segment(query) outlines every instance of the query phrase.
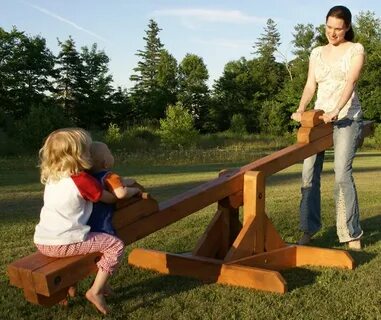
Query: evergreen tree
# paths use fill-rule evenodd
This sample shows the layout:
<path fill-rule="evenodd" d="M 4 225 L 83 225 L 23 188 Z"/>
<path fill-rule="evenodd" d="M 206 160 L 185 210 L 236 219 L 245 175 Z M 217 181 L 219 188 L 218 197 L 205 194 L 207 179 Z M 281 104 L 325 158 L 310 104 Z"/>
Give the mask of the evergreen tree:
<path fill-rule="evenodd" d="M 287 69 L 285 65 L 276 61 L 275 55 L 278 51 L 280 43 L 280 36 L 275 23 L 272 19 L 268 19 L 264 31 L 258 39 L 254 47 L 256 50 L 257 58 L 253 60 L 253 65 L 252 70 L 253 74 L 253 78 L 258 87 L 258 91 L 253 96 L 250 107 L 251 107 L 249 123 L 251 127 L 248 128 L 249 131 L 259 131 L 263 126 L 259 120 L 267 118 L 260 113 L 269 114 L 268 110 L 263 110 L 272 104 L 264 103 L 266 101 L 274 101 L 276 96 L 283 86 L 284 82 L 284 79 L 287 79 Z"/>
<path fill-rule="evenodd" d="M 59 104 L 64 110 L 66 114 L 73 123 L 78 123 L 78 107 L 83 101 L 83 97 L 82 92 L 84 91 L 83 87 L 85 83 L 84 73 L 82 61 L 79 53 L 76 48 L 74 40 L 70 37 L 64 42 L 58 41 L 58 43 L 61 48 L 57 58 L 57 70 L 59 75 L 56 84 L 56 99 Z"/>
<path fill-rule="evenodd" d="M 152 118 L 153 113 L 154 115 L 161 114 L 165 107 L 156 105 L 158 81 L 157 77 L 158 75 L 158 68 L 162 55 L 163 45 L 159 37 L 159 33 L 161 30 L 156 22 L 151 19 L 148 25 L 148 30 L 146 30 L 146 36 L 142 38 L 146 41 L 146 44 L 144 50 L 138 50 L 137 56 L 141 59 L 138 63 L 137 67 L 133 69 L 135 73 L 130 78 L 131 81 L 135 82 L 135 86 L 132 89 L 132 101 L 139 104 L 136 107 L 139 111 L 141 118 Z M 159 108 L 159 112 L 155 111 Z"/>
<path fill-rule="evenodd" d="M 282 64 L 277 62 L 275 58 L 276 53 L 280 44 L 280 36 L 275 23 L 272 19 L 268 19 L 264 31 L 258 39 L 254 47 L 256 50 L 257 58 L 255 62 L 255 75 L 254 73 L 255 80 L 259 85 L 261 91 L 267 99 L 271 99 L 279 91 L 285 75 L 285 68 Z"/>
<path fill-rule="evenodd" d="M 148 25 L 148 30 L 145 31 L 147 35 L 142 39 L 146 41 L 145 50 L 138 50 L 137 56 L 141 58 L 139 62 L 137 67 L 133 69 L 137 74 L 131 75 L 130 80 L 136 82 L 135 88 L 136 88 L 145 92 L 151 91 L 157 85 L 156 78 L 158 70 L 157 67 L 159 63 L 161 55 L 161 51 L 164 47 L 159 37 L 159 33 L 161 30 L 158 25 L 155 21 L 151 19 Z"/>
<path fill-rule="evenodd" d="M 258 40 L 253 47 L 256 51 L 255 52 L 259 57 L 267 62 L 275 62 L 275 54 L 280 44 L 280 34 L 277 29 L 277 27 L 275 23 L 272 19 L 268 19 L 264 31 L 258 39 Z"/>

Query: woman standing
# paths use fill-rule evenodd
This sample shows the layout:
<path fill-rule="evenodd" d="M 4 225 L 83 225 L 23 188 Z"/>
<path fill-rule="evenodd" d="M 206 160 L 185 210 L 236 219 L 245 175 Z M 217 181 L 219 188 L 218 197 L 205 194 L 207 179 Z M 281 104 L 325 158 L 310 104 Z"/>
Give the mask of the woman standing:
<path fill-rule="evenodd" d="M 360 239 L 363 233 L 359 221 L 359 210 L 356 190 L 352 174 L 352 164 L 361 134 L 362 128 L 362 113 L 360 103 L 355 88 L 364 63 L 364 49 L 361 44 L 352 42 L 354 37 L 351 21 L 352 16 L 350 10 L 343 6 L 335 6 L 329 10 L 326 16 L 325 34 L 328 41 L 327 45 L 318 47 L 312 50 L 310 57 L 308 76 L 298 108 L 291 118 L 300 122 L 302 114 L 312 99 L 317 88 L 317 97 L 314 108 L 324 110 L 323 119 L 325 123 L 333 122 L 335 186 L 336 219 L 337 234 L 341 243 L 348 243 L 350 249 L 361 249 L 361 243 Z M 314 234 L 321 228 L 320 179 L 324 158 L 324 151 L 305 159 L 303 166 L 300 211 L 300 220 L 301 229 L 304 233 L 298 244 L 305 244 L 309 243 Z"/>

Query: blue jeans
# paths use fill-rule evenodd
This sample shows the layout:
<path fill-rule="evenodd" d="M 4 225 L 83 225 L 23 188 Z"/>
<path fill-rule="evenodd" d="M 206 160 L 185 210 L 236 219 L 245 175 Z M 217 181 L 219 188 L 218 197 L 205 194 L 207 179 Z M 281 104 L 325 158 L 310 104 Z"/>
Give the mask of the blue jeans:
<path fill-rule="evenodd" d="M 333 125 L 334 160 L 335 182 L 336 225 L 338 238 L 340 242 L 346 242 L 360 238 L 363 233 L 359 221 L 359 209 L 356 189 L 352 174 L 352 163 L 360 140 L 363 124 L 361 120 L 357 121 L 346 119 L 337 120 Z M 302 231 L 311 234 L 317 232 L 321 227 L 321 207 L 320 178 L 323 166 L 325 152 L 323 151 L 304 160 L 302 176 L 302 185 L 301 189 L 302 197 L 300 205 L 300 226 Z"/>

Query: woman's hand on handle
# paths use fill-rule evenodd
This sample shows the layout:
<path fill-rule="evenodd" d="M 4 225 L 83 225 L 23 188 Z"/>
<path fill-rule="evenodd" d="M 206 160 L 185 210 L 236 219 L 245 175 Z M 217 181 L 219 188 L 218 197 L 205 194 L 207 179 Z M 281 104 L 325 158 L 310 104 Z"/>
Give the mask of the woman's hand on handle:
<path fill-rule="evenodd" d="M 321 116 L 319 118 L 325 122 L 323 123 L 328 123 L 336 121 L 338 119 L 338 115 L 340 111 L 338 108 L 335 108 L 335 109 L 327 113 L 325 113 Z"/>
<path fill-rule="evenodd" d="M 301 122 L 301 117 L 303 112 L 301 111 L 297 111 L 293 113 L 292 112 L 291 119 L 298 122 Z"/>

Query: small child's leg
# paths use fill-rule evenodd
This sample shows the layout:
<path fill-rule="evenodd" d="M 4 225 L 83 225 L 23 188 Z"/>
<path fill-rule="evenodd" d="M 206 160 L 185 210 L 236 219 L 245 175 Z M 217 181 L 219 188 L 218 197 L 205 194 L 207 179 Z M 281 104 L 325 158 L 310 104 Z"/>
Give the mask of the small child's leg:
<path fill-rule="evenodd" d="M 106 272 L 101 269 L 99 269 L 93 284 L 91 288 L 86 292 L 86 297 L 89 301 L 95 305 L 95 306 L 101 313 L 106 314 L 109 312 L 109 308 L 107 306 L 103 293 L 104 288 L 110 275 Z"/>
<path fill-rule="evenodd" d="M 103 291 L 103 295 L 106 296 L 111 296 L 115 293 L 114 292 L 112 288 L 108 282 L 107 282 L 104 287 Z"/>

